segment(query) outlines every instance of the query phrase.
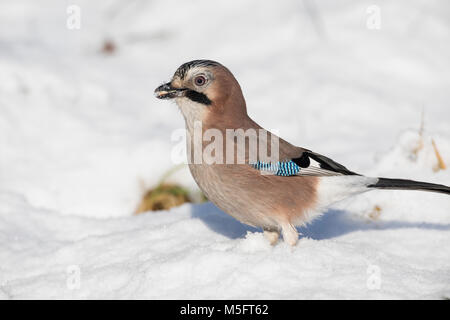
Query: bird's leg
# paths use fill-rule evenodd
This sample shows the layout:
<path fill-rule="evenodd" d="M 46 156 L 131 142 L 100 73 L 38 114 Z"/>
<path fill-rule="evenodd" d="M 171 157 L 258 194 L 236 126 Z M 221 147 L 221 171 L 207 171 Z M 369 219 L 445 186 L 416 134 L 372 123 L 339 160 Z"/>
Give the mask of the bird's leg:
<path fill-rule="evenodd" d="M 282 233 L 284 241 L 288 243 L 289 245 L 294 246 L 295 246 L 298 240 L 298 233 L 296 229 L 292 224 L 288 223 L 283 225 L 282 226 Z"/>
<path fill-rule="evenodd" d="M 273 227 L 263 227 L 264 235 L 269 242 L 272 246 L 276 244 L 279 238 L 280 232 L 279 228 Z"/>

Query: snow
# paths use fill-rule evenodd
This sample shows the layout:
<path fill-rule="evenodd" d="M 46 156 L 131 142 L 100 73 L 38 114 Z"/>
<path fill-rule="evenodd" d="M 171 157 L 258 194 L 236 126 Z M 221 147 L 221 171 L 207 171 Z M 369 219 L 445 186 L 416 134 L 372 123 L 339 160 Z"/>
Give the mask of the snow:
<path fill-rule="evenodd" d="M 441 299 L 450 297 L 450 203 L 447 195 L 418 192 L 373 191 L 338 203 L 312 224 L 300 229 L 302 237 L 294 249 L 281 242 L 272 248 L 258 230 L 241 224 L 210 204 L 186 205 L 167 211 L 132 215 L 142 193 L 141 181 L 148 187 L 154 185 L 165 171 L 173 167 L 171 134 L 185 125 L 175 105 L 153 98 L 153 89 L 169 78 L 181 63 L 197 58 L 215 59 L 230 68 L 242 85 L 251 116 L 264 127 L 277 130 L 286 140 L 329 156 L 354 171 L 373 176 L 397 177 L 449 184 L 450 170 L 433 171 L 437 162 L 432 145 L 433 138 L 445 163 L 450 166 L 449 88 L 450 82 L 450 8 L 447 1 L 320 1 L 287 1 L 281 4 L 251 0 L 245 3 L 198 1 L 193 3 L 170 1 L 44 1 L 5 0 L 0 3 L 0 299 L 39 298 L 158 298 L 373 299 Z M 81 30 L 66 29 L 67 6 L 74 4 L 81 8 Z M 381 11 L 380 30 L 367 29 L 368 6 L 377 4 Z M 195 190 L 195 185 L 186 168 L 171 179 Z M 109 56 L 100 52 L 104 39 L 113 39 L 118 51 Z M 418 133 L 424 111 L 423 147 L 415 158 L 410 155 L 421 139 Z M 377 218 L 370 218 L 376 205 L 381 208 Z"/>

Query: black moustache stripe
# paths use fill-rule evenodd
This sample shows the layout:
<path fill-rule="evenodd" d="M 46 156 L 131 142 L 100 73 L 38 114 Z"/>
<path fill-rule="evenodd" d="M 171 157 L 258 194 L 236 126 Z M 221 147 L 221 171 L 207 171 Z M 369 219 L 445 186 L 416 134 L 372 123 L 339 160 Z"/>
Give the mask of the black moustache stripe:
<path fill-rule="evenodd" d="M 211 105 L 212 101 L 204 94 L 193 90 L 187 90 L 184 96 L 195 102 L 207 105 Z"/>

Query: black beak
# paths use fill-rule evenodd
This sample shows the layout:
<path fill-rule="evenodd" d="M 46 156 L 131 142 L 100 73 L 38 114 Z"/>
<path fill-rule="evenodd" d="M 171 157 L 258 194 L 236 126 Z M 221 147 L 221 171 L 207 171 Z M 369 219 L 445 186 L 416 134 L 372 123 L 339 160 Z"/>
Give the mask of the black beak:
<path fill-rule="evenodd" d="M 171 82 L 164 84 L 156 88 L 154 92 L 155 96 L 156 97 L 160 99 L 170 99 L 183 96 L 186 90 L 187 89 L 181 89 L 172 87 Z"/>

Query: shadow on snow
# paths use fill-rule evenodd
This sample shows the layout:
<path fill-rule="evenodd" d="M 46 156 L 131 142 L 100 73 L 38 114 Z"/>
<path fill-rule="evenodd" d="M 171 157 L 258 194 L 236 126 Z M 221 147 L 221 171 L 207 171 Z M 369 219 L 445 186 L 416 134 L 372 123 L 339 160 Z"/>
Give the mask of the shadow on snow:
<path fill-rule="evenodd" d="M 361 218 L 353 217 L 347 212 L 340 210 L 328 210 L 324 215 L 306 226 L 297 228 L 301 235 L 316 240 L 329 239 L 341 236 L 351 232 L 367 230 L 382 230 L 411 228 L 441 230 L 450 230 L 450 224 L 444 224 L 417 222 L 395 221 L 377 221 L 365 220 Z M 249 226 L 242 223 L 225 213 L 210 202 L 204 204 L 192 205 L 191 216 L 201 220 L 212 230 L 225 236 L 232 239 L 243 238 L 247 232 L 258 232 L 262 229 Z"/>

